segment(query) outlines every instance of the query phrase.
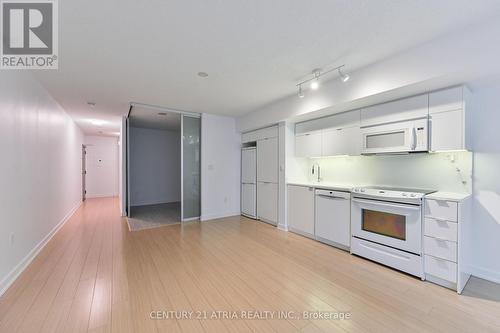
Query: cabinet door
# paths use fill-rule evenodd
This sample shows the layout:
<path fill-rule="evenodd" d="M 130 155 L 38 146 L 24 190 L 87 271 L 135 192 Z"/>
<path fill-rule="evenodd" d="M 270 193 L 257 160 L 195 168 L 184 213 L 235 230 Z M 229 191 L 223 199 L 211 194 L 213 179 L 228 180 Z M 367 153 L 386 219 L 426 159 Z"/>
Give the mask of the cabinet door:
<path fill-rule="evenodd" d="M 256 160 L 257 158 L 256 153 L 256 149 L 242 149 L 241 168 L 241 183 L 251 183 L 256 184 Z"/>
<path fill-rule="evenodd" d="M 359 126 L 356 127 L 333 129 L 323 131 L 322 136 L 322 156 L 351 155 L 359 155 L 361 148 L 361 135 Z"/>
<path fill-rule="evenodd" d="M 278 185 L 273 183 L 257 182 L 257 214 L 258 218 L 273 224 L 277 224 L 278 214 Z"/>
<path fill-rule="evenodd" d="M 318 132 L 314 132 L 296 135 L 295 140 L 295 157 L 320 157 L 322 153 L 322 148 L 321 146 L 322 142 L 321 131 L 316 131 Z"/>
<path fill-rule="evenodd" d="M 270 139 L 259 140 L 257 143 L 257 180 L 261 182 L 265 182 L 278 183 L 278 138 L 268 138 Z"/>
<path fill-rule="evenodd" d="M 465 87 L 461 86 L 429 93 L 429 113 L 431 114 L 439 112 L 456 110 L 463 109 L 464 105 L 463 100 L 464 88 Z"/>
<path fill-rule="evenodd" d="M 361 126 L 369 126 L 379 124 L 389 123 L 424 117 L 428 115 L 429 106 L 428 101 L 428 94 L 416 96 L 373 106 L 361 110 Z"/>
<path fill-rule="evenodd" d="M 242 184 L 241 191 L 241 211 L 242 213 L 253 217 L 256 216 L 256 204 L 257 206 L 256 197 L 257 199 L 256 192 L 256 184 Z"/>
<path fill-rule="evenodd" d="M 449 111 L 431 114 L 430 116 L 431 151 L 446 150 L 458 150 L 465 149 L 464 142 L 464 121 L 463 110 L 459 110 Z"/>
<path fill-rule="evenodd" d="M 292 231 L 295 231 L 307 236 L 314 237 L 314 189 L 311 187 L 288 185 L 288 224 Z"/>

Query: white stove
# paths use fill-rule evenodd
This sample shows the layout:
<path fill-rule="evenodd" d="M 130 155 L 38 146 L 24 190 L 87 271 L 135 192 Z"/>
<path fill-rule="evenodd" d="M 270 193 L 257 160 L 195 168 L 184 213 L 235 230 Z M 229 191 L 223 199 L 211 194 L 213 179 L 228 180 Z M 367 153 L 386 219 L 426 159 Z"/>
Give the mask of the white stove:
<path fill-rule="evenodd" d="M 427 194 L 435 192 L 434 190 L 417 189 L 399 188 L 379 186 L 369 187 L 354 188 L 352 192 L 354 197 L 374 199 L 386 201 L 390 201 L 402 203 L 407 203 L 419 205 L 422 203 L 422 198 Z"/>
<path fill-rule="evenodd" d="M 353 189 L 351 204 L 351 253 L 356 254 L 392 267 L 416 276 L 423 277 L 422 244 L 422 233 L 423 199 L 425 195 L 435 191 L 430 190 L 381 187 L 364 187 Z"/>

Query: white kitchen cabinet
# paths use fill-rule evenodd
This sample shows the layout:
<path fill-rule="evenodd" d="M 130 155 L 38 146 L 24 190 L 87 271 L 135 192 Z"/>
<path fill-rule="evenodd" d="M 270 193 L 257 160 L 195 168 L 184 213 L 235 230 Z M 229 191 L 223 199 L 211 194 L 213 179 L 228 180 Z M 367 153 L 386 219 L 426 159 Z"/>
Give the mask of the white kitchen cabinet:
<path fill-rule="evenodd" d="M 466 108 L 468 101 L 469 92 L 466 87 L 461 86 L 429 93 L 429 98 L 430 139 L 430 151 L 457 150 L 465 150 L 470 149 L 470 125 L 468 119 L 468 112 Z"/>
<path fill-rule="evenodd" d="M 243 133 L 241 138 L 242 142 L 243 143 L 254 142 L 260 140 L 271 138 L 278 137 L 278 126 L 272 126 L 268 127 L 252 131 Z"/>
<path fill-rule="evenodd" d="M 257 182 L 257 217 L 263 221 L 271 224 L 276 225 L 278 220 L 278 184 L 274 183 L 266 182 Z"/>
<path fill-rule="evenodd" d="M 265 182 L 278 183 L 278 138 L 277 137 L 273 138 L 270 138 L 257 141 L 257 181 L 261 182 Z"/>
<path fill-rule="evenodd" d="M 390 123 L 412 119 L 427 117 L 429 108 L 428 100 L 429 96 L 426 94 L 402 99 L 382 104 L 375 105 L 361 110 L 361 127 L 377 125 L 386 123 Z"/>
<path fill-rule="evenodd" d="M 314 227 L 315 207 L 314 203 L 315 197 L 314 187 L 294 185 L 288 185 L 287 192 L 287 207 L 289 230 L 311 238 L 314 238 Z"/>
<path fill-rule="evenodd" d="M 321 131 L 314 131 L 316 132 L 305 133 L 296 135 L 295 140 L 295 157 L 318 157 L 322 156 L 322 135 Z"/>
<path fill-rule="evenodd" d="M 339 113 L 329 116 L 315 119 L 295 124 L 295 135 L 302 134 L 312 132 L 325 129 L 336 128 L 345 128 L 350 127 L 359 126 L 360 122 L 360 110 L 354 110 L 346 112 Z"/>
<path fill-rule="evenodd" d="M 429 281 L 455 290 L 460 294 L 470 277 L 468 270 L 471 262 L 471 242 L 472 228 L 470 214 L 470 196 L 466 194 L 454 194 L 437 192 L 426 196 L 425 205 L 424 244 L 423 242 L 425 279 Z"/>
<path fill-rule="evenodd" d="M 359 125 L 354 127 L 330 129 L 322 131 L 322 156 L 352 155 L 359 155 L 361 148 L 361 135 Z"/>

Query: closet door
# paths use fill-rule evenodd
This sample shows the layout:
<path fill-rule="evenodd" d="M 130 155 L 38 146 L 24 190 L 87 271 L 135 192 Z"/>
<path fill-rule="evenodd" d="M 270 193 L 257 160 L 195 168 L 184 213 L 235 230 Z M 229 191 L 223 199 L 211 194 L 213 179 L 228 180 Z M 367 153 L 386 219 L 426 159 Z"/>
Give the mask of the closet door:
<path fill-rule="evenodd" d="M 181 179 L 182 183 L 181 188 L 182 193 L 181 198 L 181 217 L 182 221 L 192 220 L 200 217 L 201 210 L 200 179 L 200 168 L 201 147 L 200 143 L 201 139 L 201 118 L 192 116 L 182 115 L 181 122 L 181 133 L 182 137 L 181 144 L 182 175 Z"/>

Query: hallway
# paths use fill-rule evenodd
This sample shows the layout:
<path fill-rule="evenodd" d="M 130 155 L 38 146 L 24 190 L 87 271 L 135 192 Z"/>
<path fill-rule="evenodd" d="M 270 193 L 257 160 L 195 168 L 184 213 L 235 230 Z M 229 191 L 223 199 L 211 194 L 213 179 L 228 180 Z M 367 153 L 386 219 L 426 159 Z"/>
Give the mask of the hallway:
<path fill-rule="evenodd" d="M 500 330 L 500 303 L 481 296 L 484 282 L 475 278 L 463 296 L 435 285 L 424 282 L 294 234 L 282 232 L 266 224 L 240 217 L 228 218 L 208 223 L 191 223 L 129 233 L 125 220 L 119 217 L 118 198 L 88 199 L 0 300 L 0 332 L 139 332 L 260 331 L 303 332 L 360 331 L 432 331 L 441 330 L 494 332 Z M 297 314 L 307 311 L 347 312 L 351 317 L 344 320 L 299 319 L 291 318 L 223 320 L 221 311 L 238 313 L 242 310 L 293 312 Z M 195 311 L 191 318 L 203 318 L 217 312 L 217 318 L 204 320 L 166 319 L 164 314 L 173 311 Z M 150 319 L 151 311 L 160 311 L 154 313 L 156 320 Z"/>

